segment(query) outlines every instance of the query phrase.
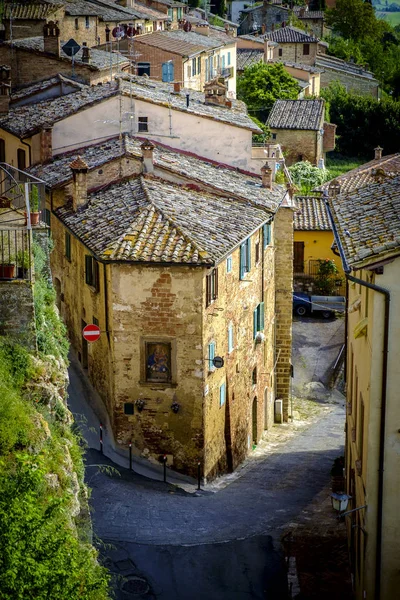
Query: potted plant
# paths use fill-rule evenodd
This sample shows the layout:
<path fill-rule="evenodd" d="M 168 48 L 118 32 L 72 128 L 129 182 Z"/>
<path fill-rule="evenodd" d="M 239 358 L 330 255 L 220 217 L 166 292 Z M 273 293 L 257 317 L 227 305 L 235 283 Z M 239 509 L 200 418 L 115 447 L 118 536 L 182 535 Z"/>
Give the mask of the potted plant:
<path fill-rule="evenodd" d="M 345 465 L 344 458 L 345 457 L 341 456 L 335 459 L 331 471 L 331 486 L 333 492 L 345 492 L 345 487 L 344 467 Z"/>
<path fill-rule="evenodd" d="M 30 206 L 30 219 L 31 225 L 37 225 L 39 222 L 40 213 L 39 210 L 39 191 L 37 185 L 33 185 L 30 192 L 29 196 Z M 27 216 L 25 212 L 26 223 L 27 221 Z"/>
<path fill-rule="evenodd" d="M 30 266 L 30 258 L 28 250 L 19 250 L 16 255 L 17 274 L 17 278 L 22 279 L 27 279 L 28 273 Z"/>
<path fill-rule="evenodd" d="M 0 279 L 12 279 L 14 278 L 15 266 L 14 257 L 10 256 L 7 263 L 0 263 Z"/>

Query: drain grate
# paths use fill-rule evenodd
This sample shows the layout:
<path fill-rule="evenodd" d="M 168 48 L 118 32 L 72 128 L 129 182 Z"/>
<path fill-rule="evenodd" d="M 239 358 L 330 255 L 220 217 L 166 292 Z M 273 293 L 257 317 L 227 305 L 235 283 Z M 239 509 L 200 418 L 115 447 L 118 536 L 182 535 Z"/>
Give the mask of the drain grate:
<path fill-rule="evenodd" d="M 145 594 L 150 590 L 149 585 L 145 579 L 137 576 L 132 576 L 122 584 L 122 590 L 128 593 L 139 596 Z"/>

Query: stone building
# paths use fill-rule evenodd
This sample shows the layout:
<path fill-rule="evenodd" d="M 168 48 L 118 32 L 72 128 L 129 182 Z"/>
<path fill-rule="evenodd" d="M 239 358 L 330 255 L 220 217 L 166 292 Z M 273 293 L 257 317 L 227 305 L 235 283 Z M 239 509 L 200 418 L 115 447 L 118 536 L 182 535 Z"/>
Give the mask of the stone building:
<path fill-rule="evenodd" d="M 356 599 L 369 598 L 384 599 L 395 598 L 398 593 L 399 578 L 398 559 L 400 551 L 398 497 L 400 486 L 400 447 L 399 432 L 400 410 L 398 401 L 400 348 L 399 342 L 400 328 L 400 180 L 381 169 L 374 173 L 375 181 L 358 185 L 356 189 L 343 192 L 335 186 L 335 195 L 330 194 L 329 204 L 336 241 L 348 281 L 346 358 L 346 398 L 347 402 L 345 460 L 345 491 L 350 498 L 346 520 L 353 579 Z"/>
<path fill-rule="evenodd" d="M 274 421 L 274 399 L 284 400 L 284 418 L 288 418 L 291 340 L 293 223 L 293 207 L 286 190 L 272 182 L 272 171 L 265 167 L 262 183 L 259 177 L 157 144 L 125 138 L 123 147 L 118 139 L 82 149 L 56 158 L 52 163 L 35 167 L 32 172 L 40 173 L 50 192 L 51 228 L 55 244 L 52 266 L 60 309 L 84 368 L 106 403 L 118 441 L 126 446 L 131 439 L 137 452 L 154 459 L 165 453 L 174 468 L 194 474 L 199 459 L 208 478 L 236 467 Z M 104 332 L 96 344 L 87 345 L 80 334 L 84 323 L 97 323 Z M 215 356 L 223 357 L 223 366 L 212 362 Z"/>
<path fill-rule="evenodd" d="M 325 153 L 334 150 L 335 144 L 335 134 L 336 126 L 330 123 L 325 122 L 325 104 L 323 98 L 314 100 L 279 100 L 275 102 L 267 121 L 273 141 L 280 144 L 282 148 L 287 154 L 287 164 L 292 164 L 299 161 L 308 161 L 317 166 L 325 157 Z"/>
<path fill-rule="evenodd" d="M 262 36 L 264 40 L 268 40 L 277 44 L 273 50 L 273 56 L 272 60 L 276 60 L 289 61 L 295 63 L 300 63 L 308 65 L 314 65 L 317 54 L 324 53 L 326 48 L 325 43 L 320 41 L 318 38 L 295 27 L 288 26 L 272 32 L 267 32 Z"/>
<path fill-rule="evenodd" d="M 321 69 L 321 88 L 327 87 L 334 81 L 341 83 L 345 87 L 347 91 L 352 91 L 358 94 L 365 95 L 369 95 L 375 98 L 379 98 L 379 83 L 372 72 L 366 68 L 353 62 L 347 62 L 332 56 L 318 54 L 315 59 L 315 66 Z"/>

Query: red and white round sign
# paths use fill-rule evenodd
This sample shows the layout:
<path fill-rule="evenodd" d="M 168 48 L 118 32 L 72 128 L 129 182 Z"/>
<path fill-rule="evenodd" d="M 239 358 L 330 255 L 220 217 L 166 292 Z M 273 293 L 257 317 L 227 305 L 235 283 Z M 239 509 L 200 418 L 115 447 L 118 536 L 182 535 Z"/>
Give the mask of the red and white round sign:
<path fill-rule="evenodd" d="M 99 339 L 101 332 L 99 327 L 98 326 L 93 324 L 90 324 L 85 326 L 82 332 L 83 338 L 89 342 L 93 342 Z"/>

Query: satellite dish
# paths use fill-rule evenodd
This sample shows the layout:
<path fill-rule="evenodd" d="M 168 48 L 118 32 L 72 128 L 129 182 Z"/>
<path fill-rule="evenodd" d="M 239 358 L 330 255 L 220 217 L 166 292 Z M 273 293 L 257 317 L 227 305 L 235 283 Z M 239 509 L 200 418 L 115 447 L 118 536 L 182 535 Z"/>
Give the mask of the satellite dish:
<path fill-rule="evenodd" d="M 62 46 L 63 53 L 64 52 L 67 56 L 71 57 L 75 56 L 80 49 L 82 47 L 72 38 Z"/>
<path fill-rule="evenodd" d="M 128 37 L 133 37 L 135 35 L 135 31 L 134 27 L 130 26 L 129 26 L 126 31 L 127 38 Z"/>
<path fill-rule="evenodd" d="M 112 29 L 112 36 L 117 39 L 121 39 L 125 36 L 125 32 L 124 28 L 118 26 Z"/>
<path fill-rule="evenodd" d="M 190 32 L 192 28 L 192 24 L 188 21 L 185 21 L 184 25 L 183 26 L 184 31 L 186 32 Z"/>
<path fill-rule="evenodd" d="M 213 360 L 212 362 L 214 367 L 219 369 L 220 367 L 221 369 L 224 365 L 224 361 L 222 357 L 216 356 Z"/>

